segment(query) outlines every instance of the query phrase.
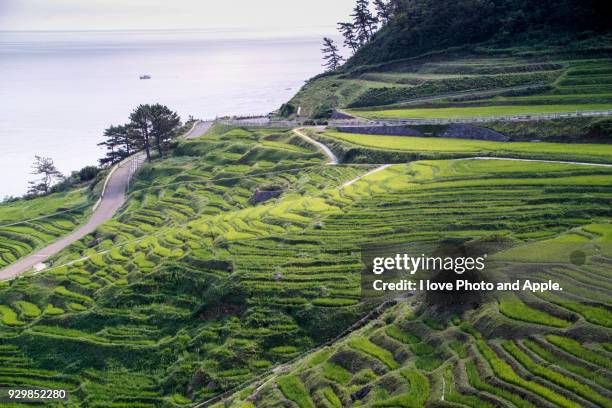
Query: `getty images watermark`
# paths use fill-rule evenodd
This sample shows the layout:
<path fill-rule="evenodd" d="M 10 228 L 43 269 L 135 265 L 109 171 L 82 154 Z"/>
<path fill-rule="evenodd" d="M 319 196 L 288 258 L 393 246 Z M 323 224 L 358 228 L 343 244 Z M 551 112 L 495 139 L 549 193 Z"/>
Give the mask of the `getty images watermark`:
<path fill-rule="evenodd" d="M 504 262 L 496 258 L 495 254 L 501 252 L 510 246 L 504 242 L 475 242 L 457 239 L 441 243 L 426 243 L 385 246 L 371 246 L 362 249 L 362 261 L 365 265 L 361 277 L 362 296 L 368 298 L 395 297 L 402 293 L 416 294 L 420 292 L 445 294 L 454 297 L 454 301 L 461 301 L 460 293 L 479 293 L 499 291 L 528 291 L 532 292 L 563 291 L 561 284 L 549 279 L 541 279 L 538 270 L 527 266 Z M 473 297 L 467 296 L 468 301 L 472 301 Z"/>
<path fill-rule="evenodd" d="M 553 291 L 563 290 L 559 283 L 551 281 L 546 282 L 532 281 L 528 279 L 523 281 L 501 282 L 489 282 L 484 279 L 475 282 L 470 279 L 457 279 L 453 282 L 449 281 L 440 282 L 427 279 L 421 279 L 417 281 L 402 279 L 398 281 L 387 282 L 382 279 L 375 279 L 372 287 L 376 291 L 385 291 L 444 290 L 451 291 L 455 290 L 466 291 L 491 291 L 495 290 L 502 291 L 525 290 L 536 292 Z M 481 272 L 485 270 L 487 254 L 477 257 L 432 257 L 422 254 L 416 257 L 405 254 L 397 254 L 393 257 L 377 257 L 373 259 L 372 274 L 381 275 L 389 270 L 404 272 L 414 276 L 417 271 L 430 272 L 452 272 L 458 275 L 462 275 L 467 272 Z"/>

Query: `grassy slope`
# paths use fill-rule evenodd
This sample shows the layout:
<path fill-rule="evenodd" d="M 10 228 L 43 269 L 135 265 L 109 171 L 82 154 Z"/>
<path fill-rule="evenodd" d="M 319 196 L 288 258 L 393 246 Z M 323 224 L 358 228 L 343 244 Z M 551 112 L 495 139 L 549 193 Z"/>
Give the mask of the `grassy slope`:
<path fill-rule="evenodd" d="M 513 405 L 525 407 L 543 406 L 549 403 L 570 408 L 592 404 L 607 407 L 612 386 L 609 379 L 610 356 L 602 348 L 612 329 L 608 287 L 599 287 L 601 279 L 608 280 L 610 275 L 601 256 L 608 253 L 611 244 L 609 215 L 601 218 L 601 224 L 584 223 L 580 228 L 563 227 L 540 234 L 549 221 L 534 213 L 533 204 L 568 214 L 552 197 L 561 193 L 564 203 L 583 197 L 591 182 L 586 178 L 563 191 L 565 171 L 580 171 L 572 166 L 533 163 L 524 167 L 512 162 L 457 162 L 431 161 L 415 163 L 403 170 L 400 164 L 358 183 L 385 186 L 359 204 L 357 210 L 344 222 L 348 225 L 353 218 L 353 232 L 366 235 L 375 223 L 400 229 L 403 224 L 423 234 L 436 227 L 444 237 L 500 234 L 525 240 L 528 244 L 515 243 L 512 249 L 499 252 L 489 270 L 501 280 L 527 279 L 560 281 L 565 290 L 550 296 L 520 292 L 515 295 L 500 293 L 477 308 L 461 314 L 457 309 L 445 311 L 422 304 L 422 295 L 417 295 L 417 302 L 402 302 L 362 329 L 319 351 L 305 355 L 281 374 L 270 374 L 264 386 L 254 392 L 255 385 L 225 399 L 223 406 L 239 407 L 247 397 L 257 407 L 265 407 L 288 394 L 273 385 L 289 378 L 300 384 L 299 399 L 309 399 L 322 406 L 346 405 L 420 407 L 426 401 L 434 405 L 444 393 L 446 401 L 480 407 Z M 570 254 L 579 249 L 588 254 L 587 263 L 578 267 L 571 263 Z M 549 178 L 544 189 L 531 184 L 536 175 Z M 596 199 L 592 197 L 578 206 L 583 211 L 589 212 Z M 406 170 L 417 184 L 403 184 Z M 519 225 L 531 225 L 534 230 L 517 233 Z M 404 242 L 428 239 L 404 236 Z M 464 190 L 466 178 L 474 182 Z M 476 232 L 481 226 L 492 230 Z M 495 177 L 491 184 L 484 179 Z M 517 183 L 517 176 L 525 181 Z M 444 230 L 452 225 L 453 231 Z"/>
<path fill-rule="evenodd" d="M 475 107 L 435 108 L 395 109 L 390 110 L 362 111 L 350 112 L 362 117 L 371 118 L 396 118 L 449 119 L 471 117 L 535 115 L 541 114 L 575 112 L 600 111 L 606 111 L 612 109 L 612 104 L 586 104 L 546 105 L 522 105 Z"/>
<path fill-rule="evenodd" d="M 492 156 L 526 158 L 535 158 L 568 161 L 582 161 L 598 163 L 612 163 L 612 146 L 603 144 L 574 144 L 570 145 L 561 143 L 499 142 L 442 138 L 435 137 L 418 137 L 371 135 L 356 134 L 337 132 L 324 132 L 324 137 L 340 140 L 354 146 L 360 146 L 382 150 L 401 151 L 435 155 L 446 157 L 463 157 L 467 154 L 471 156 Z"/>
<path fill-rule="evenodd" d="M 512 50 L 505 50 L 510 53 L 452 55 L 409 60 L 379 67 L 366 67 L 354 68 L 345 73 L 328 75 L 309 81 L 290 103 L 301 108 L 306 116 L 324 111 L 330 107 L 351 108 L 354 114 L 369 118 L 445 118 L 499 115 L 524 115 L 557 112 L 570 112 L 592 110 L 608 110 L 612 106 L 609 59 L 594 55 L 590 58 L 547 55 L 545 50 L 538 50 L 536 57 L 512 56 Z M 528 85 L 530 89 L 505 90 Z M 418 101 L 424 97 L 437 97 L 430 100 Z M 459 96 L 438 97 L 446 94 Z M 467 92 L 470 97 L 460 97 Z M 602 119 L 590 119 L 594 123 Z M 574 133 L 582 131 L 573 128 Z"/>
<path fill-rule="evenodd" d="M 317 283 L 328 282 L 330 293 L 326 303 L 354 304 L 355 279 L 340 279 L 334 268 L 323 268 L 308 254 L 314 250 L 309 243 L 294 244 L 289 237 L 339 209 L 318 196 L 321 191 L 354 177 L 362 170 L 326 167 L 318 153 L 287 132 L 272 130 L 249 131 L 217 128 L 205 139 L 183 143 L 174 158 L 143 168 L 134 184 L 126 211 L 56 259 L 56 266 L 86 255 L 87 260 L 49 269 L 45 274 L 21 280 L 19 285 L 2 285 L 0 318 L 3 335 L 20 334 L 16 341 L 0 340 L 7 349 L 5 361 L 19 363 L 20 370 L 10 369 L 14 376 L 4 381 L 11 384 L 25 381 L 34 372 L 52 356 L 55 362 L 46 383 L 58 385 L 60 372 L 65 371 L 68 390 L 80 384 L 91 403 L 105 405 L 131 398 L 142 404 L 160 405 L 166 392 L 188 393 L 188 382 L 204 368 L 216 380 L 199 384 L 194 391 L 200 397 L 218 392 L 265 368 L 273 361 L 283 361 L 314 342 L 309 336 L 321 336 L 310 328 L 300 328 L 290 312 L 311 307 L 318 295 L 299 273 L 318 275 Z M 330 314 L 324 306 L 317 322 L 328 325 L 331 333 L 338 321 L 350 321 L 359 308 L 345 308 Z M 285 197 L 256 207 L 247 201 L 256 189 L 282 188 Z M 295 288 L 278 297 L 278 305 L 272 308 L 269 295 L 278 291 L 269 273 L 280 270 L 289 284 L 294 281 Z M 232 269 L 253 291 L 247 298 L 230 276 Z M 119 355 L 124 375 L 104 367 Z M 135 388 L 121 387 L 117 390 L 112 383 L 135 377 Z M 348 252 L 338 267 L 355 265 L 356 259 Z M 287 239 L 283 249 L 275 236 Z M 300 250 L 290 262 L 289 250 Z M 152 381 L 140 381 L 149 376 L 158 384 L 152 389 Z M 273 251 L 279 251 L 279 257 L 269 257 Z M 285 262 L 301 265 L 297 270 Z M 192 360 L 201 351 L 203 357 Z"/>
<path fill-rule="evenodd" d="M 518 243 L 553 237 L 570 229 L 588 225 L 606 226 L 610 211 L 604 200 L 609 196 L 610 171 L 541 163 L 429 161 L 393 166 L 339 191 L 338 186 L 369 168 L 324 165 L 321 156 L 288 132 L 262 129 L 255 131 L 216 127 L 206 138 L 182 143 L 175 156 L 144 168 L 138 176 L 125 211 L 94 234 L 56 258 L 54 269 L 0 289 L 0 348 L 5 384 L 32 384 L 35 372 L 41 385 L 83 390 L 72 398 L 96 405 L 170 406 L 186 397 L 201 400 L 261 375 L 271 365 L 288 361 L 341 330 L 365 312 L 359 302 L 360 248 L 373 242 L 412 242 L 426 245 L 448 236 L 477 239 L 495 234 L 504 234 Z M 369 396 L 381 402 L 407 392 L 404 382 L 425 387 L 419 373 L 437 368 L 447 355 L 432 351 L 429 339 L 415 349 L 415 359 L 399 360 L 391 344 L 367 333 L 348 344 L 356 362 L 364 358 L 380 360 L 373 373 L 355 373 L 350 382 L 369 383 L 388 370 L 393 371 L 399 387 Z M 503 308 L 507 311 L 538 309 L 537 319 L 546 331 L 548 315 L 574 324 L 585 324 L 580 316 L 601 322 L 601 311 L 581 308 L 575 297 L 545 300 L 561 310 L 552 311 L 539 305 L 510 303 Z M 293 401 L 318 401 L 319 388 L 304 380 L 302 372 L 299 381 L 288 379 L 282 388 Z M 285 190 L 280 197 L 258 205 L 248 204 L 253 190 L 275 187 Z M 327 375 L 348 381 L 342 371 L 328 366 Z M 493 313 L 496 323 L 507 324 L 513 318 Z M 592 198 L 587 204 L 577 199 L 586 193 Z M 60 265 L 83 256 L 88 257 L 67 266 Z M 570 294 L 580 296 L 582 285 L 573 284 L 577 289 Z M 596 240 L 598 227 L 589 228 Z M 343 367 L 342 358 L 330 362 Z M 412 333 L 422 339 L 425 332 L 416 331 Z"/>
<path fill-rule="evenodd" d="M 12 203 L 0 204 L 0 268 L 1 268 L 64 235 L 80 223 L 87 214 L 92 203 L 91 193 L 86 187 L 62 193 L 54 193 L 49 196 L 27 200 L 20 200 Z"/>

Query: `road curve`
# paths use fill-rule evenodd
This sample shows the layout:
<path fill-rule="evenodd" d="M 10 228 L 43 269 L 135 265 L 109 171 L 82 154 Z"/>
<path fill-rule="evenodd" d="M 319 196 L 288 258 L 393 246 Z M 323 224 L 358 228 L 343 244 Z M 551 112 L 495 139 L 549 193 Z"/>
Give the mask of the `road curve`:
<path fill-rule="evenodd" d="M 539 159 L 527 159 L 503 157 L 490 157 L 476 156 L 474 157 L 460 158 L 447 160 L 501 160 L 510 161 L 529 162 L 548 163 L 572 165 L 600 167 L 612 168 L 612 164 L 566 161 L 562 161 Z M 328 164 L 333 165 L 339 164 L 339 159 L 331 150 L 331 149 L 322 143 L 315 140 L 308 136 L 303 132 L 303 128 L 294 129 L 293 132 L 307 141 L 322 150 L 329 159 Z M 384 164 L 364 174 L 342 184 L 340 188 L 344 188 L 353 184 L 359 180 L 370 175 L 385 169 L 393 164 Z M 397 165 L 402 163 L 393 163 Z"/>
<path fill-rule="evenodd" d="M 125 195 L 130 178 L 134 172 L 144 161 L 144 153 L 138 153 L 117 165 L 107 179 L 103 195 L 95 207 L 87 222 L 69 234 L 41 249 L 19 260 L 0 271 L 0 279 L 4 280 L 13 278 L 30 270 L 73 243 L 79 240 L 96 229 L 99 225 L 113 217 L 116 212 L 125 201 Z"/>
<path fill-rule="evenodd" d="M 144 152 L 139 152 L 116 165 L 106 179 L 102 195 L 98 202 L 94 205 L 92 213 L 86 223 L 67 235 L 39 250 L 18 260 L 0 271 L 0 280 L 10 279 L 29 271 L 35 267 L 42 268 L 45 261 L 62 250 L 95 230 L 100 225 L 113 217 L 119 208 L 124 204 L 129 183 L 132 176 L 145 160 Z M 212 126 L 213 122 L 196 121 L 188 132 L 184 134 L 183 138 L 189 139 L 203 135 Z"/>
<path fill-rule="evenodd" d="M 304 128 L 293 129 L 293 132 L 306 141 L 314 145 L 322 151 L 328 158 L 328 165 L 336 165 L 340 163 L 339 158 L 325 145 L 313 139 L 303 132 Z"/>
<path fill-rule="evenodd" d="M 196 121 L 190 130 L 185 133 L 181 138 L 190 139 L 195 138 L 201 136 L 207 132 L 214 123 L 213 121 Z"/>
<path fill-rule="evenodd" d="M 446 160 L 502 160 L 511 161 L 530 162 L 549 163 L 600 167 L 612 167 L 612 164 L 587 162 L 565 161 L 538 159 L 527 159 L 506 157 L 486 156 L 477 156 L 473 157 L 470 157 L 451 159 Z M 303 128 L 295 129 L 292 131 L 310 143 L 315 145 L 323 151 L 330 160 L 329 164 L 339 164 L 339 159 L 327 146 L 320 142 L 314 140 L 303 132 Z M 359 177 L 362 178 L 374 172 L 382 170 L 381 168 L 378 168 Z M 385 168 L 392 164 L 386 164 L 381 166 Z M 397 165 L 402 163 L 393 163 Z M 352 184 L 350 181 L 348 185 Z"/>

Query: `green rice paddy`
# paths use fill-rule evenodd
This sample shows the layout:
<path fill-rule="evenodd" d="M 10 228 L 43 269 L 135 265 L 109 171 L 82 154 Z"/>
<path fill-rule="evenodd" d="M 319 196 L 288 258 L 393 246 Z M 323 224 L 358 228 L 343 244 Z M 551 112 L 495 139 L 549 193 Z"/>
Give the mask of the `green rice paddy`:
<path fill-rule="evenodd" d="M 92 199 L 87 187 L 62 193 L 54 193 L 49 196 L 0 204 L 0 269 L 66 234 L 75 228 L 84 218 L 88 214 L 89 208 L 92 204 Z"/>
<path fill-rule="evenodd" d="M 442 376 L 449 369 L 460 373 L 451 387 L 454 400 L 487 402 L 475 394 L 465 394 L 466 387 L 484 390 L 512 403 L 536 406 L 553 401 L 563 406 L 580 405 L 588 388 L 595 393 L 588 401 L 602 401 L 607 395 L 600 382 L 575 376 L 589 364 L 607 367 L 597 346 L 608 334 L 600 316 L 594 319 L 586 296 L 597 291 L 589 277 L 607 273 L 601 258 L 608 240 L 612 170 L 551 163 L 525 163 L 501 160 L 479 161 L 430 160 L 394 165 L 341 189 L 341 184 L 373 168 L 367 165 L 327 166 L 322 155 L 286 130 L 216 128 L 205 137 L 181 143 L 171 158 L 144 167 L 134 182 L 126 208 L 93 235 L 58 255 L 46 273 L 20 279 L 17 286 L 4 285 L 0 290 L 0 348 L 7 385 L 32 383 L 33 374 L 49 368 L 39 356 L 55 355 L 53 369 L 36 383 L 82 390 L 72 396 L 75 403 L 87 401 L 93 405 L 159 406 L 168 401 L 202 401 L 267 374 L 277 364 L 289 363 L 288 372 L 272 379 L 249 404 L 262 407 L 284 398 L 297 406 L 342 405 L 368 384 L 376 386 L 359 401 L 374 406 L 419 406 L 440 397 Z M 580 281 L 567 274 L 566 290 L 554 298 L 524 297 L 490 299 L 480 310 L 457 317 L 429 314 L 428 309 L 401 302 L 358 331 L 312 356 L 308 352 L 330 335 L 338 334 L 371 308 L 360 301 L 361 248 L 373 242 L 433 244 L 450 236 L 471 241 L 502 238 L 512 246 L 500 254 L 498 273 L 513 277 L 527 276 L 521 265 L 532 255 L 545 250 L 555 238 L 563 245 L 576 245 L 563 237 L 570 232 L 584 237 L 575 244 L 591 248 Z M 532 348 L 571 372 L 560 377 L 535 369 Z M 494 327 L 512 327 L 517 349 L 500 346 Z M 537 279 L 559 276 L 560 264 L 572 265 L 567 258 L 556 264 L 543 264 Z M 590 344 L 573 343 L 567 340 L 577 326 L 591 331 Z M 525 369 L 565 389 L 562 393 L 523 377 Z M 253 202 L 254 191 L 276 189 L 281 194 L 261 202 Z M 482 318 L 492 330 L 485 333 L 458 328 L 467 321 L 477 327 Z M 246 388 L 229 398 L 240 407 L 255 388 Z M 510 359 L 510 350 L 526 368 L 520 369 Z M 607 314 L 605 294 L 598 313 Z M 112 368 L 98 362 L 116 360 Z"/>
<path fill-rule="evenodd" d="M 612 103 L 606 104 L 557 104 L 535 105 L 518 105 L 475 107 L 424 108 L 379 110 L 373 111 L 348 111 L 357 116 L 373 119 L 441 119 L 474 118 L 492 116 L 521 116 L 536 115 L 558 113 L 578 113 L 592 111 L 605 111 L 612 110 Z"/>
<path fill-rule="evenodd" d="M 326 76 L 311 82 L 295 96 L 292 102 L 308 114 L 318 112 L 330 104 L 345 109 L 357 116 L 372 119 L 441 119 L 445 120 L 499 116 L 533 116 L 558 113 L 576 113 L 588 111 L 607 111 L 612 109 L 612 75 L 609 58 L 560 58 L 549 55 L 545 62 L 541 58 L 517 57 L 475 57 L 465 56 L 435 62 L 427 61 L 403 67 L 401 63 L 352 75 Z"/>
<path fill-rule="evenodd" d="M 612 163 L 612 152 L 606 144 L 508 143 L 451 139 L 361 135 L 333 132 L 314 135 L 355 161 L 330 167 L 321 153 L 287 129 L 247 129 L 216 125 L 202 138 L 181 142 L 170 157 L 144 166 L 133 181 L 127 203 L 113 220 L 53 258 L 48 271 L 0 285 L 0 382 L 3 387 L 31 386 L 68 389 L 73 406 L 177 407 L 223 395 L 214 407 L 266 407 L 281 403 L 288 407 L 420 407 L 424 406 L 523 407 L 609 407 L 612 395 L 610 345 L 610 289 L 612 168 L 494 159 L 500 157 Z M 482 82 L 483 89 L 546 81 L 550 87 L 540 95 L 505 95 L 494 98 L 491 110 L 564 106 L 573 109 L 571 94 L 586 99 L 608 83 L 607 60 L 532 61 L 519 57 L 471 59 L 424 64 L 417 72 L 369 73 L 358 79 L 323 78 L 326 83 L 338 81 L 342 102 L 347 104 L 381 100 L 387 87 L 396 96 L 420 96 L 468 88 Z M 494 293 L 471 304 L 448 309 L 419 294 L 391 303 L 349 333 L 325 345 L 373 309 L 379 301 L 361 297 L 362 251 L 372 245 L 413 245 L 428 251 L 449 240 L 469 246 L 492 244 L 489 275 L 496 280 L 558 281 L 564 290 L 552 293 Z M 55 212 L 62 207 L 87 202 L 75 195 L 26 207 L 0 207 L 0 218 L 7 222 Z M 58 235 L 49 232 L 52 224 L 45 218 L 44 224 L 22 226 L 22 237 L 35 230 L 39 237 L 23 254 Z M 469 109 L 484 110 L 473 101 L 445 101 L 417 109 Z M 398 163 L 342 188 L 344 183 L 367 172 L 382 162 Z M 449 160 L 488 155 L 492 160 Z M 12 247 L 22 242 L 11 235 Z"/>
<path fill-rule="evenodd" d="M 522 158 L 531 158 L 566 161 L 581 161 L 599 163 L 612 163 L 612 144 L 572 144 L 541 142 L 500 142 L 431 137 L 416 137 L 356 134 L 327 131 L 323 136 L 349 143 L 350 145 L 361 146 L 375 149 L 417 153 L 421 155 L 439 156 L 444 158 L 478 156 Z M 528 168 L 532 164 L 525 164 Z"/>

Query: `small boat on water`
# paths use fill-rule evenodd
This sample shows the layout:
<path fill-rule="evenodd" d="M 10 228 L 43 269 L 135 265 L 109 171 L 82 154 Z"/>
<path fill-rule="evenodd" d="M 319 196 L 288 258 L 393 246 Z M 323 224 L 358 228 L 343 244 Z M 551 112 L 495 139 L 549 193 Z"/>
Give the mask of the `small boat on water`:
<path fill-rule="evenodd" d="M 142 80 L 146 80 L 151 79 L 151 76 L 149 75 L 141 75 L 139 78 Z"/>

